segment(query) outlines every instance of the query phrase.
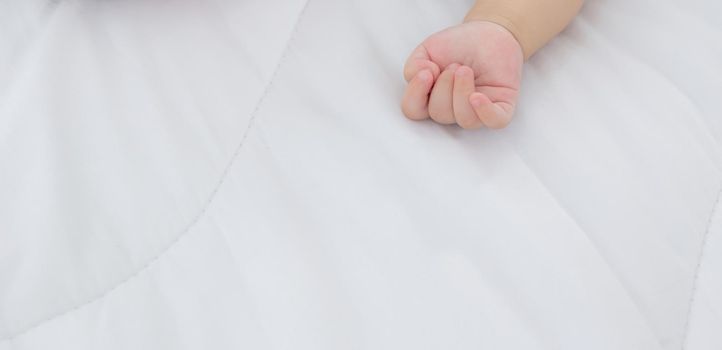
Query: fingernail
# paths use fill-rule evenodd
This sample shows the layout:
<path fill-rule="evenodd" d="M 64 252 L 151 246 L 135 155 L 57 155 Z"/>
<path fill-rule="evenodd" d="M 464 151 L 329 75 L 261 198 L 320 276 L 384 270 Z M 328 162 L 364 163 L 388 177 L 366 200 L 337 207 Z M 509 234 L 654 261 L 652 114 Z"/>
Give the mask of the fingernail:
<path fill-rule="evenodd" d="M 427 70 L 424 70 L 420 72 L 418 76 L 421 81 L 423 82 L 427 82 L 432 80 L 433 78 L 433 76 L 431 72 Z"/>
<path fill-rule="evenodd" d="M 455 72 L 456 76 L 462 76 L 467 75 L 470 68 L 465 66 L 461 66 L 457 68 Z"/>
<path fill-rule="evenodd" d="M 445 68 L 448 70 L 450 70 L 455 71 L 460 65 L 456 63 L 453 63 L 449 65 Z"/>

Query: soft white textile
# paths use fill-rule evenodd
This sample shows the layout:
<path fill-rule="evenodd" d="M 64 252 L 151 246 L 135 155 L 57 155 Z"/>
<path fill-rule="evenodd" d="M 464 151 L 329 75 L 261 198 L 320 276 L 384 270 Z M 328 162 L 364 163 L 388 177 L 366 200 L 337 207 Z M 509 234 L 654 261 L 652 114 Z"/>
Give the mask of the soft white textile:
<path fill-rule="evenodd" d="M 428 34 L 459 21 L 471 0 L 240 0 L 0 0 L 0 349 L 679 349 L 722 349 L 722 208 L 716 208 L 722 176 L 722 3 L 715 1 L 590 0 L 569 29 L 526 64 L 521 105 L 512 126 L 502 131 L 469 131 L 405 120 L 397 107 L 404 86 L 400 68 L 408 52 Z"/>

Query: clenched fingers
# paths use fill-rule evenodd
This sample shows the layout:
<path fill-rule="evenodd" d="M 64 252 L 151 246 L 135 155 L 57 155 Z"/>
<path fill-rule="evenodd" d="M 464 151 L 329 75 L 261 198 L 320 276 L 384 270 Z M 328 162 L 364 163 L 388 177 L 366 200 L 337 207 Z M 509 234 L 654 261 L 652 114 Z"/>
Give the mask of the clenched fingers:
<path fill-rule="evenodd" d="M 427 70 L 422 70 L 412 77 L 407 86 L 402 101 L 402 111 L 409 119 L 416 120 L 422 120 L 429 117 L 428 106 L 429 94 L 434 83 L 433 78 L 433 74 Z"/>
<path fill-rule="evenodd" d="M 441 124 L 452 124 L 456 122 L 454 115 L 453 104 L 454 73 L 459 66 L 458 64 L 452 64 L 444 70 L 436 81 L 432 90 L 429 101 L 428 110 L 430 117 L 435 121 Z"/>
<path fill-rule="evenodd" d="M 482 121 L 477 115 L 470 103 L 470 95 L 475 92 L 474 73 L 470 67 L 465 66 L 461 66 L 455 72 L 453 92 L 453 108 L 455 120 L 458 125 L 465 129 L 474 129 L 482 127 L 484 125 Z"/>

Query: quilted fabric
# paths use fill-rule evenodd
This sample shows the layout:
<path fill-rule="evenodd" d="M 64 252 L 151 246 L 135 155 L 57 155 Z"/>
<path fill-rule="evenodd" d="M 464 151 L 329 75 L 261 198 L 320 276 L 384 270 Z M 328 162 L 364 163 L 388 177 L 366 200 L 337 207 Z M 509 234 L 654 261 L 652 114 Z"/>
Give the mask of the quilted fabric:
<path fill-rule="evenodd" d="M 400 68 L 409 51 L 428 34 L 459 21 L 471 0 L 275 0 L 173 0 L 169 1 L 25 0 L 0 3 L 0 349 L 678 349 L 722 349 L 722 209 L 719 204 L 722 161 L 722 3 L 714 1 L 590 0 L 570 28 L 526 64 L 521 104 L 512 126 L 500 131 L 473 131 L 405 120 L 397 107 L 404 87 Z"/>

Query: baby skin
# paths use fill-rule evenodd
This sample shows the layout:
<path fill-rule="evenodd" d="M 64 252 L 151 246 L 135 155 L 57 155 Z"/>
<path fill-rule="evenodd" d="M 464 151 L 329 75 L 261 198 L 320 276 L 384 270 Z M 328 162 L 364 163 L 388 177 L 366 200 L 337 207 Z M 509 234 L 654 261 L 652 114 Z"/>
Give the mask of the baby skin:
<path fill-rule="evenodd" d="M 456 124 L 465 129 L 475 129 L 483 127 L 498 129 L 507 126 L 512 119 L 519 94 L 524 61 L 565 28 L 581 7 L 581 0 L 478 0 L 465 18 L 464 23 L 445 29 L 430 36 L 414 49 L 404 67 L 404 77 L 408 83 L 402 101 L 402 111 L 411 120 L 424 120 L 430 118 L 439 124 Z"/>

